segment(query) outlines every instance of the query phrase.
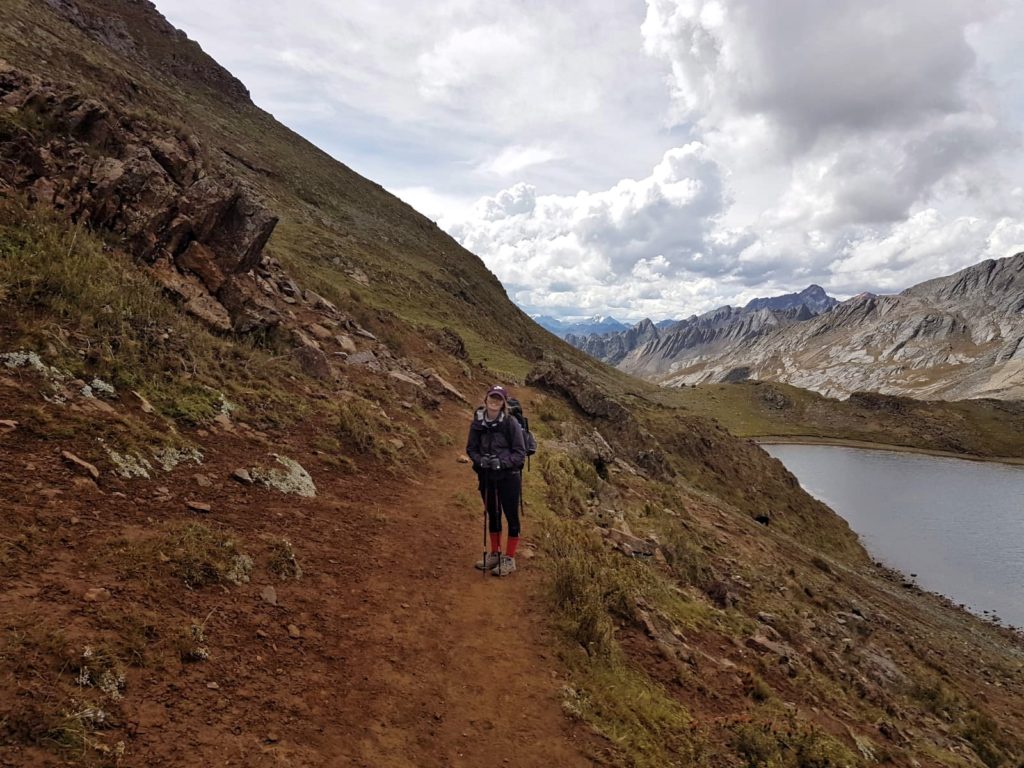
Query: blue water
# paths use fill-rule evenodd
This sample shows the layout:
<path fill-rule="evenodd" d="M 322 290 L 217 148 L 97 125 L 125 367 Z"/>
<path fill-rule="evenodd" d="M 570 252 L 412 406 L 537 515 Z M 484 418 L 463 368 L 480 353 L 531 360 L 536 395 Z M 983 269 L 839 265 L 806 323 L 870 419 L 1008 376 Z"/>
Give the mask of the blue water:
<path fill-rule="evenodd" d="M 1024 467 L 893 452 L 829 446 L 765 445 L 765 450 L 783 462 L 805 489 L 841 515 L 860 536 L 866 548 L 877 559 L 905 573 L 914 574 L 920 587 L 945 595 L 983 615 L 997 614 L 1005 623 L 1024 628 Z"/>

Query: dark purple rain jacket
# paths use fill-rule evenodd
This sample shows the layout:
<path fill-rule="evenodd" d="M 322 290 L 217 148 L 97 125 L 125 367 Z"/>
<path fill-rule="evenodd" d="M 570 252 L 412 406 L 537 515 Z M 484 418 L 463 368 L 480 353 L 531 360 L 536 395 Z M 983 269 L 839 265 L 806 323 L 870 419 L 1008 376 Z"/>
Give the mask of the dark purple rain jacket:
<path fill-rule="evenodd" d="M 486 422 L 484 416 L 486 412 L 485 407 L 479 407 L 475 413 L 474 418 L 469 430 L 466 452 L 473 462 L 474 469 L 478 471 L 482 456 L 486 454 L 496 455 L 502 462 L 503 467 L 501 471 L 491 473 L 498 478 L 505 477 L 521 470 L 526 460 L 525 442 L 522 428 L 518 421 L 503 409 L 495 422 Z"/>

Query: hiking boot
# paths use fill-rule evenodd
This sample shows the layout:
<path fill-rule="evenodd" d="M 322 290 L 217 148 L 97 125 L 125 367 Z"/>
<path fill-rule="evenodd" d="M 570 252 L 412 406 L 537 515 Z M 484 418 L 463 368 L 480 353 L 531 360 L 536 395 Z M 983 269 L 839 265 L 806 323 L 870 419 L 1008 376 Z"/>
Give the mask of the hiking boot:
<path fill-rule="evenodd" d="M 502 554 L 499 565 L 492 570 L 492 575 L 497 576 L 507 576 L 516 571 L 516 565 L 515 558 L 503 555 Z"/>
<path fill-rule="evenodd" d="M 474 567 L 479 570 L 492 570 L 499 566 L 500 560 L 500 553 L 488 553 L 484 559 L 476 562 Z"/>

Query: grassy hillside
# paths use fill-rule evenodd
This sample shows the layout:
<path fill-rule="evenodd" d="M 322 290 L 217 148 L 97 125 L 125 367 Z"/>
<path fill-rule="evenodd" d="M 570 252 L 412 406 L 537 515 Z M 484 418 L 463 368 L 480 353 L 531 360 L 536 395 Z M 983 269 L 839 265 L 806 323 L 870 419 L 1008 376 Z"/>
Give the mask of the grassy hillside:
<path fill-rule="evenodd" d="M 143 3 L 8 1 L 0 27 L 0 56 L 61 98 L 28 100 L 0 113 L 0 182 L 0 499 L 0 573 L 7 581 L 0 635 L 0 761 L 21 765 L 339 764 L 454 764 L 475 717 L 436 752 L 449 706 L 472 712 L 494 681 L 446 663 L 483 649 L 537 646 L 555 667 L 551 686 L 513 703 L 526 716 L 557 696 L 572 743 L 592 764 L 733 766 L 1016 765 L 1024 758 L 1024 659 L 1019 635 L 966 614 L 870 561 L 844 522 L 806 494 L 778 462 L 708 417 L 743 435 L 786 432 L 757 387 L 666 391 L 599 364 L 536 326 L 510 302 L 495 276 L 430 221 L 315 148 L 249 103 L 243 87 Z M 294 288 L 269 291 L 282 322 L 253 332 L 216 331 L 187 314 L 138 257 L 137 243 L 58 203 L 38 204 L 29 155 L 60 150 L 90 166 L 113 150 L 100 139 L 79 140 L 53 106 L 85 98 L 100 101 L 131 134 L 199 146 L 203 173 L 242 183 L 279 221 L 253 274 Z M 497 379 L 521 394 L 542 446 L 527 477 L 527 559 L 518 606 L 527 614 L 501 629 L 478 622 L 461 564 L 446 554 L 479 533 L 472 475 L 453 473 L 471 403 Z M 799 424 L 845 412 L 779 388 Z M 836 430 L 891 439 L 884 417 L 864 425 L 855 413 L 835 416 Z M 324 332 L 314 355 L 301 334 Z M 487 736 L 503 739 L 506 720 Z"/>
<path fill-rule="evenodd" d="M 737 436 L 750 437 L 811 438 L 881 444 L 987 458 L 1024 458 L 1024 403 L 1003 400 L 928 401 L 870 393 L 855 393 L 846 400 L 829 399 L 813 392 L 777 382 L 743 382 L 732 384 L 714 384 L 681 388 L 671 401 L 690 412 L 719 421 Z"/>

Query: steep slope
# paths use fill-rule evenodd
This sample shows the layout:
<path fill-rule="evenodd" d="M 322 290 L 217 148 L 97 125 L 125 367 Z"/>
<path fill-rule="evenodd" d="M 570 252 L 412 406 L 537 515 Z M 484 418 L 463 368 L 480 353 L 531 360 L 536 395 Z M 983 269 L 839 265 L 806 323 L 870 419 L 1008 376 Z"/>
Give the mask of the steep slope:
<path fill-rule="evenodd" d="M 675 364 L 664 382 L 671 386 L 721 380 L 740 368 L 751 378 L 782 381 L 832 396 L 843 396 L 857 390 L 951 400 L 977 397 L 1024 398 L 1024 253 L 1006 259 L 986 261 L 947 277 L 927 281 L 896 296 L 859 295 L 812 321 L 779 330 L 742 347 L 700 360 L 685 360 Z"/>
<path fill-rule="evenodd" d="M 252 105 L 241 85 L 143 2 L 10 0 L 0 21 L 4 105 L 0 117 L 0 578 L 0 763 L 19 766 L 250 765 L 453 765 L 478 763 L 742 766 L 1011 764 L 1024 758 L 1024 686 L 1019 635 L 958 610 L 871 562 L 847 526 L 763 451 L 689 410 L 680 394 L 629 378 L 555 339 L 516 310 L 484 266 L 419 214 L 296 136 Z M 522 572 L 505 582 L 472 571 L 481 531 L 474 475 L 458 459 L 471 404 L 498 379 L 522 396 L 542 446 L 528 473 Z"/>

